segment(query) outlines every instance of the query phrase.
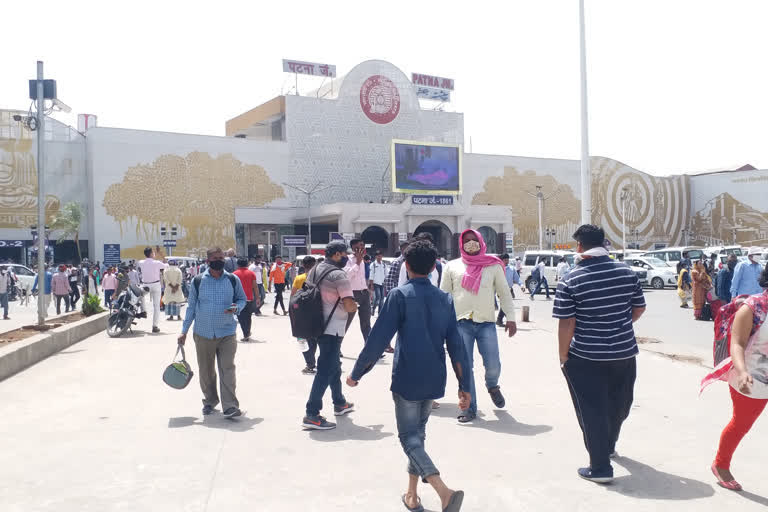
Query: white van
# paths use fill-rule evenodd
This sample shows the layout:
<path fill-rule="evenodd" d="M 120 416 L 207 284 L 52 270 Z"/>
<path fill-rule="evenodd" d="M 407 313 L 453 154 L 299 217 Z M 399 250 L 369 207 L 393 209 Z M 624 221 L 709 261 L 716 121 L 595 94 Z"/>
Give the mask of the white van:
<path fill-rule="evenodd" d="M 692 261 L 698 260 L 705 257 L 705 252 L 703 248 L 699 247 L 666 247 L 666 248 L 645 252 L 641 257 L 648 258 L 656 258 L 676 266 L 683 257 L 683 253 L 688 253 L 688 258 Z"/>
<path fill-rule="evenodd" d="M 546 250 L 526 251 L 523 258 L 523 265 L 520 274 L 521 280 L 528 291 L 533 291 L 537 285 L 536 280 L 531 279 L 531 272 L 538 263 L 543 261 L 545 265 L 544 274 L 550 289 L 556 289 L 557 285 L 557 279 L 556 268 L 562 257 L 565 257 L 570 266 L 573 267 L 576 253 L 567 251 Z"/>

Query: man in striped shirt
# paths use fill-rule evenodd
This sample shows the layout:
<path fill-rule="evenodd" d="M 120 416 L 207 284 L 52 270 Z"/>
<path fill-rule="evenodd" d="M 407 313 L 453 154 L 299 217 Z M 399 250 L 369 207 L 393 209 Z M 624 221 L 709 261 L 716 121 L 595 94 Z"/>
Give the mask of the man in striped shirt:
<path fill-rule="evenodd" d="M 628 417 L 632 403 L 636 371 L 635 357 L 638 353 L 633 326 L 645 311 L 645 303 L 642 288 L 636 275 L 627 265 L 612 260 L 604 246 L 605 238 L 603 229 L 593 225 L 581 225 L 574 235 L 582 260 L 558 285 L 552 316 L 559 319 L 559 352 L 561 367 L 569 388 L 590 460 L 590 467 L 578 469 L 579 477 L 599 483 L 608 483 L 614 478 L 610 460 L 615 454 L 615 447 L 623 421 Z"/>

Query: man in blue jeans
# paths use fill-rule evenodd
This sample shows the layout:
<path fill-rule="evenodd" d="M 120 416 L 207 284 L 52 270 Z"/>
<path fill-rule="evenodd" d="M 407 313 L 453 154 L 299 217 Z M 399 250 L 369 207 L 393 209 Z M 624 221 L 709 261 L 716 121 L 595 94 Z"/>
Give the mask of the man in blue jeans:
<path fill-rule="evenodd" d="M 340 346 L 345 333 L 349 314 L 358 310 L 351 284 L 344 269 L 348 261 L 346 243 L 336 240 L 326 245 L 325 260 L 312 269 L 306 279 L 307 283 L 318 284 L 322 300 L 322 307 L 326 325 L 322 335 L 317 340 L 319 351 L 315 376 L 306 406 L 306 415 L 301 423 L 305 429 L 316 430 L 329 430 L 336 427 L 335 423 L 327 421 L 320 413 L 325 392 L 330 386 L 336 417 L 354 411 L 354 404 L 347 402 L 342 392 L 341 375 Z"/>
<path fill-rule="evenodd" d="M 516 333 L 515 310 L 509 286 L 506 279 L 503 263 L 498 257 L 486 254 L 486 245 L 480 233 L 474 230 L 468 229 L 463 232 L 460 238 L 462 257 L 445 265 L 440 288 L 452 295 L 461 334 L 466 348 L 468 359 L 468 372 L 471 384 L 470 392 L 472 400 L 469 408 L 461 411 L 458 417 L 459 423 L 468 423 L 474 420 L 477 414 L 477 397 L 474 382 L 473 363 L 475 340 L 485 368 L 485 383 L 494 405 L 498 408 L 505 407 L 505 400 L 498 383 L 501 371 L 494 304 L 496 294 L 500 298 L 500 308 L 506 313 L 507 319 L 504 325 L 505 330 L 511 338 Z"/>
<path fill-rule="evenodd" d="M 445 347 L 448 351 L 458 382 L 460 407 L 467 408 L 471 399 L 468 391 L 470 384 L 466 351 L 459 332 L 452 298 L 432 285 L 427 276 L 435 267 L 437 251 L 428 240 L 416 240 L 405 250 L 405 264 L 411 279 L 405 284 L 392 290 L 347 381 L 348 385 L 355 387 L 363 375 L 372 369 L 388 345 L 394 334 L 398 334 L 393 366 L 391 390 L 393 395 L 399 439 L 409 461 L 407 469 L 409 476 L 408 490 L 402 497 L 403 504 L 410 511 L 423 511 L 417 489 L 419 479 L 433 486 L 441 500 L 441 510 L 453 512 L 460 510 L 463 499 L 463 491 L 454 491 L 446 486 L 433 462 L 425 450 L 426 424 L 431 413 L 433 400 L 443 397 L 445 393 L 446 379 Z"/>

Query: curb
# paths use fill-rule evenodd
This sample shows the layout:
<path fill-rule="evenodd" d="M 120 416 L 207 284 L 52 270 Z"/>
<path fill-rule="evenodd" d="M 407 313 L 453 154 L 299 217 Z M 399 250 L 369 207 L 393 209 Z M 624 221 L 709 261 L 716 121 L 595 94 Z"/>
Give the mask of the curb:
<path fill-rule="evenodd" d="M 109 313 L 102 312 L 74 323 L 64 325 L 60 327 L 11 344 L 0 349 L 0 382 L 60 351 L 73 345 L 99 332 L 105 328 L 105 320 Z"/>

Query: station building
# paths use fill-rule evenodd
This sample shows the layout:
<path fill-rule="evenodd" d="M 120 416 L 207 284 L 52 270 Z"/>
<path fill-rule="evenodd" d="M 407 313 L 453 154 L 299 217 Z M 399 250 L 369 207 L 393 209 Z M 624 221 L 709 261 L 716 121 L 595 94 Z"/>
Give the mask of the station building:
<path fill-rule="evenodd" d="M 304 254 L 307 248 L 281 245 L 292 235 L 308 235 L 310 218 L 313 249 L 321 247 L 334 237 L 359 237 L 389 256 L 395 253 L 399 241 L 423 231 L 432 233 L 441 254 L 448 258 L 458 257 L 458 233 L 469 227 L 479 230 L 488 242 L 490 252 L 521 252 L 539 246 L 538 190 L 546 197 L 541 218 L 546 229 L 545 247 L 568 247 L 580 216 L 579 161 L 480 154 L 463 151 L 461 191 L 453 194 L 409 194 L 392 191 L 392 139 L 459 145 L 464 143 L 463 114 L 422 106 L 406 73 L 387 62 L 375 60 L 358 64 L 342 78 L 310 95 L 280 95 L 226 122 L 223 137 L 90 126 L 84 133 L 51 121 L 46 132 L 46 212 L 51 218 L 69 201 L 81 203 L 85 214 L 80 233 L 81 252 L 92 260 L 104 260 L 106 245 L 111 259 L 117 244 L 121 260 L 140 258 L 145 245 L 162 246 L 172 237 L 172 254 L 200 256 L 208 246 L 234 247 L 239 254 Z M 624 225 L 629 246 L 649 249 L 670 245 L 732 243 L 768 245 L 768 215 L 762 199 L 768 191 L 768 171 L 746 168 L 730 172 L 656 177 L 606 157 L 592 157 L 592 221 L 603 226 L 614 246 L 620 247 Z M 36 224 L 37 192 L 35 139 L 37 135 L 12 117 L 26 112 L 0 111 L 0 259 L 23 261 L 32 255 L 30 226 Z M 50 243 L 57 262 L 75 259 L 74 242 Z M 375 86 L 379 103 L 366 101 Z"/>

